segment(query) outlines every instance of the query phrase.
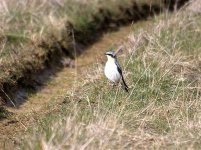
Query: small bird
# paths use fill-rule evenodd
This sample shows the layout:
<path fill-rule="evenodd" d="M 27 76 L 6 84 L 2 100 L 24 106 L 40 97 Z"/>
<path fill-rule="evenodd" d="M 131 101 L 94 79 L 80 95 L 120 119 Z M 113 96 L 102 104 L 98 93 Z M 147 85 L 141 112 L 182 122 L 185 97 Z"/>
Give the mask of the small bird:
<path fill-rule="evenodd" d="M 111 51 L 107 52 L 104 54 L 106 55 L 108 60 L 107 60 L 104 71 L 106 77 L 115 84 L 120 82 L 120 80 L 122 80 L 122 84 L 123 88 L 127 93 L 128 91 L 128 87 L 126 83 L 125 82 L 122 72 L 122 70 L 118 62 L 115 52 Z"/>

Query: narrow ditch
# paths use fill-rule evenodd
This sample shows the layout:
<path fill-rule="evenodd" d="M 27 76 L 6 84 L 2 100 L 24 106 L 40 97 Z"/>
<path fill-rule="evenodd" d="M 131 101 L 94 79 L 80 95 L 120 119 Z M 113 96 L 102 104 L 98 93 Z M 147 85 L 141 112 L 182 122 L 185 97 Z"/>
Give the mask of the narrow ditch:
<path fill-rule="evenodd" d="M 16 80 L 16 84 L 6 82 L 1 85 L 0 95 L 0 99 L 1 103 L 4 102 L 4 106 L 18 108 L 25 103 L 28 96 L 26 89 L 27 89 L 33 93 L 37 93 L 37 91 L 44 87 L 44 83 L 54 74 L 58 72 L 67 66 L 73 67 L 73 61 L 75 58 L 75 53 L 76 53 L 76 57 L 82 54 L 92 44 L 99 40 L 103 35 L 104 31 L 112 31 L 116 30 L 121 26 L 128 25 L 131 21 L 136 22 L 140 20 L 145 20 L 149 17 L 159 13 L 165 8 L 171 11 L 176 9 L 182 6 L 187 0 L 168 1 L 164 0 L 165 1 L 161 1 L 161 5 L 152 5 L 144 4 L 140 7 L 134 2 L 128 8 L 120 7 L 119 8 L 123 15 L 114 17 L 109 12 L 101 9 L 97 13 L 103 15 L 102 19 L 98 18 L 96 15 L 93 17 L 93 21 L 88 23 L 88 28 L 80 30 L 74 26 L 69 22 L 65 24 L 68 29 L 66 35 L 59 41 L 55 41 L 50 44 L 42 41 L 39 47 L 43 48 L 48 50 L 47 58 L 44 61 L 43 66 L 39 69 L 34 70 L 34 69 L 28 70 L 30 69 L 25 70 L 22 77 Z M 75 38 L 76 44 L 71 44 L 66 47 L 66 36 Z M 3 106 L 0 110 L 6 110 Z M 13 79 L 17 76 L 13 75 Z M 74 47 L 76 47 L 76 52 L 75 51 Z M 95 25 L 95 26 L 90 25 L 92 24 Z"/>
<path fill-rule="evenodd" d="M 60 57 L 53 61 L 53 63 L 46 62 L 46 68 L 38 73 L 32 75 L 30 79 L 23 79 L 19 81 L 19 85 L 17 87 L 9 89 L 13 93 L 12 97 L 15 103 L 15 108 L 9 101 L 5 104 L 9 107 L 6 107 L 6 111 L 8 111 L 10 115 L 9 116 L 1 119 L 0 127 L 1 135 L 0 139 L 1 143 L 7 144 L 12 147 L 14 146 L 13 142 L 17 141 L 17 137 L 13 136 L 15 134 L 21 131 L 25 131 L 43 114 L 48 113 L 48 106 L 51 102 L 52 105 L 58 105 L 61 99 L 60 97 L 66 94 L 67 91 L 73 90 L 76 80 L 82 80 L 82 76 L 83 76 L 87 73 L 86 70 L 92 66 L 97 62 L 105 62 L 104 57 L 102 54 L 112 46 L 114 46 L 124 42 L 128 34 L 132 31 L 131 26 L 128 21 L 124 26 L 115 25 L 115 28 L 111 27 L 112 30 L 106 32 L 105 30 L 101 30 L 98 36 L 94 40 L 90 40 L 89 44 L 83 46 L 83 44 L 76 45 L 76 49 L 79 49 L 75 52 L 80 57 L 71 56 L 70 58 L 68 53 L 64 57 Z M 138 22 L 135 23 L 136 28 L 144 26 L 147 22 L 145 18 L 150 17 L 150 12 L 148 15 L 142 18 L 138 18 Z M 114 23 L 109 23 L 108 26 Z M 66 49 L 62 50 L 66 52 Z M 154 11 L 153 14 L 157 12 Z"/>
<path fill-rule="evenodd" d="M 79 56 L 76 60 L 76 67 L 65 67 L 61 69 L 60 67 L 55 70 L 50 69 L 43 73 L 39 78 L 47 78 L 42 87 L 40 85 L 37 92 L 29 91 L 28 92 L 26 88 L 18 90 L 18 100 L 20 104 L 18 108 L 14 107 L 8 107 L 7 110 L 12 114 L 9 118 L 1 120 L 0 127 L 0 135 L 1 133 L 0 142 L 4 145 L 0 145 L 0 148 L 4 146 L 9 149 L 11 149 L 20 143 L 19 134 L 25 131 L 36 122 L 45 115 L 49 113 L 49 111 L 56 111 L 59 107 L 58 106 L 63 102 L 63 98 L 67 93 L 68 91 L 72 91 L 76 88 L 82 88 L 75 83 L 78 81 L 82 81 L 86 76 L 88 70 L 98 62 L 105 62 L 105 58 L 104 53 L 109 48 L 117 45 L 125 41 L 128 35 L 132 31 L 132 27 L 128 24 L 127 26 L 121 27 L 116 31 L 110 32 L 105 33 L 97 42 L 88 47 L 84 53 Z M 138 22 L 138 27 L 142 26 L 147 23 L 142 21 L 143 22 Z M 50 104 L 53 108 L 49 108 Z"/>

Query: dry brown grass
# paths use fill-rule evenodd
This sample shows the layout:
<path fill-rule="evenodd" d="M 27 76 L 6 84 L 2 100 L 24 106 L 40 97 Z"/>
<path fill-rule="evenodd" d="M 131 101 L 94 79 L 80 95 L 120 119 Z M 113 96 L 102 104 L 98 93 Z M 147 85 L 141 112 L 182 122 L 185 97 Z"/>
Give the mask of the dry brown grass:
<path fill-rule="evenodd" d="M 132 12 L 129 7 L 133 8 L 134 0 L 127 0 L 123 1 L 117 0 L 115 1 L 111 0 L 106 3 L 102 0 L 92 1 L 57 0 L 40 0 L 36 1 L 26 0 L 21 1 L 9 0 L 2 0 L 0 3 L 0 42 L 0 81 L 1 95 L 3 90 L 6 92 L 20 80 L 29 80 L 31 74 L 38 72 L 46 67 L 46 63 L 50 63 L 55 59 L 57 60 L 64 55 L 63 50 L 70 55 L 73 55 L 71 34 L 72 25 L 76 36 L 75 38 L 76 42 L 88 43 L 88 41 L 94 40 L 94 36 L 92 36 L 95 32 L 103 27 L 108 28 L 104 24 L 115 22 L 125 22 L 130 19 L 129 17 L 133 15 L 139 18 L 139 14 L 145 15 L 142 4 L 151 4 L 146 1 L 139 3 L 137 0 L 136 12 Z M 152 4 L 160 6 L 158 2 L 154 3 L 152 2 Z"/>
<path fill-rule="evenodd" d="M 147 29 L 140 30 L 130 35 L 128 41 L 125 45 L 127 52 L 122 61 L 127 71 L 125 74 L 130 90 L 129 94 L 123 93 L 120 88 L 116 90 L 110 90 L 102 76 L 102 64 L 98 65 L 86 78 L 84 82 L 85 84 L 83 88 L 76 91 L 76 96 L 74 92 L 67 94 L 64 101 L 66 103 L 63 107 L 60 115 L 56 114 L 52 114 L 40 122 L 39 128 L 34 129 L 33 134 L 29 135 L 24 148 L 35 149 L 200 149 L 201 145 L 200 141 L 201 129 L 201 105 L 200 101 L 201 87 L 201 70 L 200 66 L 201 62 L 200 36 L 201 32 L 201 17 L 198 11 L 192 10 L 192 6 L 200 4 L 195 1 L 191 5 L 175 14 L 164 14 L 154 20 Z"/>
<path fill-rule="evenodd" d="M 100 1 L 87 1 L 59 0 L 53 0 L 49 1 L 45 0 L 34 1 L 28 0 L 21 1 L 9 0 L 4 0 L 0 2 L 0 17 L 1 19 L 0 26 L 0 95 L 6 99 L 7 95 L 12 97 L 12 93 L 10 93 L 10 88 L 16 85 L 19 80 L 30 80 L 32 74 L 36 73 L 46 67 L 46 64 L 58 59 L 65 55 L 63 51 L 64 51 L 72 55 L 70 30 L 69 23 L 73 25 L 75 30 L 81 32 L 80 38 L 75 40 L 77 41 L 85 39 L 85 37 L 81 36 L 83 34 L 87 37 L 89 36 L 92 25 L 94 15 L 101 9 L 109 10 L 111 8 L 105 8 L 105 4 Z M 115 7 L 123 4 L 120 1 L 114 4 Z M 97 14 L 100 15 L 100 19 L 104 18 L 104 14 Z M 115 14 L 118 11 L 111 11 Z M 109 3 L 113 3 L 111 0 Z M 124 2 L 131 1 L 129 0 Z"/>

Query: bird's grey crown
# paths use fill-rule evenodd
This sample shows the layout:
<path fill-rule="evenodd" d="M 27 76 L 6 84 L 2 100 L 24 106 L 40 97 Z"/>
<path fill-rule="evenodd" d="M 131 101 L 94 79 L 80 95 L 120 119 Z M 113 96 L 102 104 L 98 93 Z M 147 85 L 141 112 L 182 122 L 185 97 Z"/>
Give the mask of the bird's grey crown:
<path fill-rule="evenodd" d="M 110 55 L 108 56 L 116 57 L 115 52 L 111 51 L 109 51 L 104 54 L 106 55 Z"/>

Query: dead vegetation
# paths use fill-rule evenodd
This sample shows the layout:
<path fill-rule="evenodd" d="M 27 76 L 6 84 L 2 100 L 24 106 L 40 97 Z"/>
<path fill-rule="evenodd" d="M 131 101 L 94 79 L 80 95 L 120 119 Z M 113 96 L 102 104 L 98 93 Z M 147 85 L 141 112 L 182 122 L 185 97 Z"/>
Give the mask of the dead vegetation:
<path fill-rule="evenodd" d="M 76 42 L 79 43 L 86 44 L 96 39 L 95 31 L 114 27 L 127 22 L 145 18 L 154 13 L 160 12 L 164 5 L 164 1 L 139 1 L 129 0 L 123 1 L 117 0 L 114 2 L 113 0 L 105 2 L 101 0 L 95 1 L 84 1 L 62 0 L 49 0 L 51 1 L 43 0 L 36 1 L 26 0 L 22 1 L 8 0 L 4 0 L 0 2 L 0 16 L 1 20 L 0 25 L 0 69 L 0 88 L 1 102 L 11 99 L 12 101 L 12 95 L 13 91 L 10 91 L 11 87 L 18 88 L 17 85 L 32 86 L 32 75 L 36 74 L 53 63 L 60 64 L 59 60 L 62 56 L 67 55 L 71 58 L 74 58 L 74 52 L 72 46 L 72 34 L 74 34 Z"/>
<path fill-rule="evenodd" d="M 64 99 L 64 103 L 59 114 L 50 114 L 39 122 L 39 126 L 33 129 L 33 132 L 29 133 L 26 139 L 28 139 L 23 148 L 36 149 L 200 149 L 201 104 L 200 103 L 201 70 L 200 66 L 201 60 L 200 38 L 201 30 L 201 18 L 199 10 L 200 6 L 199 1 L 192 1 L 189 6 L 184 8 L 175 14 L 164 14 L 158 17 L 144 29 L 136 31 L 130 35 L 128 41 L 125 45 L 127 52 L 123 57 L 122 63 L 124 64 L 126 79 L 130 88 L 130 94 L 123 93 L 120 88 L 115 90 L 108 87 L 102 75 L 102 65 L 100 64 L 94 68 L 90 72 L 84 81 L 84 87 L 66 95 Z M 194 5 L 195 9 L 192 9 Z"/>

